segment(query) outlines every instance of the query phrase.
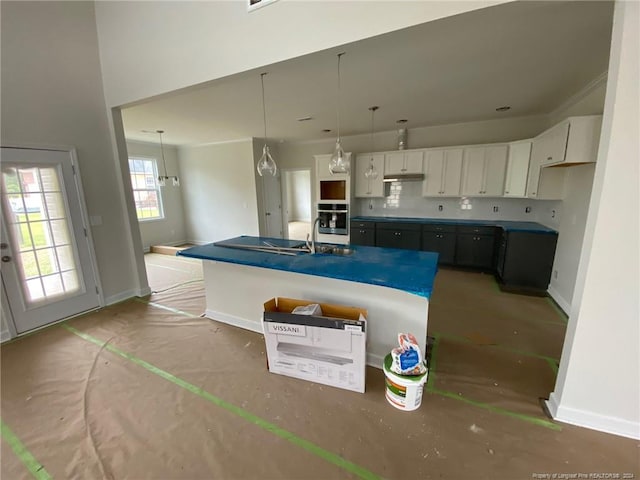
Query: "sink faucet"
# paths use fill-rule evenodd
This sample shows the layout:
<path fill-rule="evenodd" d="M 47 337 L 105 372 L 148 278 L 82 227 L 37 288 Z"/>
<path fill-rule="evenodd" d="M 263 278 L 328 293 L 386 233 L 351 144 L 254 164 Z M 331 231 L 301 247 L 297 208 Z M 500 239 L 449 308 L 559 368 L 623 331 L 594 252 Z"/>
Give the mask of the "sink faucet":
<path fill-rule="evenodd" d="M 316 228 L 320 221 L 320 217 L 317 217 L 314 221 L 312 227 L 311 239 L 311 243 L 309 243 L 309 234 L 307 234 L 306 241 L 307 247 L 309 248 L 310 254 L 315 254 L 316 252 L 315 244 L 316 242 Z"/>

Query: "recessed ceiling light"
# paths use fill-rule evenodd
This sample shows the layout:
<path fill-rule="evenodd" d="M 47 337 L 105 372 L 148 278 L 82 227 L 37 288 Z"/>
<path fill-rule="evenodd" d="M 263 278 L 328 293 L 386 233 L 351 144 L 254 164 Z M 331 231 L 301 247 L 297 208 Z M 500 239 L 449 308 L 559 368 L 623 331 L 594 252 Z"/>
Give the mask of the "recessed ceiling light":
<path fill-rule="evenodd" d="M 497 108 L 496 107 L 496 111 L 501 112 L 510 110 L 512 108 L 509 106 L 502 106 Z"/>
<path fill-rule="evenodd" d="M 408 120 L 406 119 L 401 119 L 396 121 L 397 124 L 404 124 L 408 122 Z"/>
<path fill-rule="evenodd" d="M 297 121 L 302 122 L 311 120 L 314 118 L 311 116 L 306 116 L 304 117 L 298 118 Z"/>

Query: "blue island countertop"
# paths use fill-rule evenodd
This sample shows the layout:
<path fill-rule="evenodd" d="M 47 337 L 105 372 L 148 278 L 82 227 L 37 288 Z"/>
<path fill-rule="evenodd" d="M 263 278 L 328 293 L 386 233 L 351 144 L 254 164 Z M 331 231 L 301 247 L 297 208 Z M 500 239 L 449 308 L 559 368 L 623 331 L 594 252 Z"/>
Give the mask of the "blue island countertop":
<path fill-rule="evenodd" d="M 262 237 L 242 236 L 219 242 L 193 247 L 179 251 L 176 255 L 205 260 L 211 260 L 292 272 L 388 287 L 401 290 L 430 299 L 437 270 L 438 253 L 431 252 L 350 245 L 351 255 L 318 254 L 299 253 L 294 256 L 226 247 L 223 244 L 255 246 L 264 246 L 266 242 L 283 247 L 291 247 L 299 245 L 304 242 Z"/>
<path fill-rule="evenodd" d="M 502 229 L 508 232 L 524 232 L 550 234 L 557 234 L 557 231 L 536 222 L 516 221 L 486 220 L 453 219 L 435 218 L 405 217 L 379 216 L 357 216 L 350 219 L 354 221 L 385 222 L 396 222 L 426 224 L 476 225 L 489 226 L 494 226 Z"/>

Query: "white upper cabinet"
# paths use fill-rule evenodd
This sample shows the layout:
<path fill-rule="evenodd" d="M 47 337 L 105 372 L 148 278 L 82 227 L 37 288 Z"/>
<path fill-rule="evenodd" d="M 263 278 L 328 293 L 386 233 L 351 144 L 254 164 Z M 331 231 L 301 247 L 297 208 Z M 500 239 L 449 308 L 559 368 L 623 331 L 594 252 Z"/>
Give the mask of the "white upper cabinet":
<path fill-rule="evenodd" d="M 355 168 L 352 164 L 353 171 L 351 175 L 355 176 L 355 197 L 384 197 L 384 191 L 383 175 L 384 169 L 384 154 L 360 154 L 356 156 Z M 365 177 L 365 172 L 369 169 L 370 161 L 373 161 L 374 167 L 378 174 L 377 178 L 374 179 Z"/>
<path fill-rule="evenodd" d="M 536 137 L 533 142 L 532 147 L 530 164 L 527 187 L 527 195 L 529 198 L 550 200 L 562 199 L 564 195 L 564 187 L 566 172 L 565 168 L 542 168 L 545 160 L 550 156 L 550 152 L 553 152 L 553 145 L 557 143 L 557 138 L 552 135 Z"/>
<path fill-rule="evenodd" d="M 454 148 L 450 149 L 444 149 L 428 150 L 425 152 L 424 167 L 425 179 L 423 183 L 423 196 L 460 196 L 460 188 L 463 152 L 463 148 Z"/>
<path fill-rule="evenodd" d="M 461 196 L 502 196 L 503 192 L 507 159 L 507 153 L 508 149 L 506 145 L 491 145 L 485 146 L 468 147 L 464 149 L 463 165 L 462 170 L 462 181 Z"/>
<path fill-rule="evenodd" d="M 423 150 L 417 151 L 402 151 L 387 153 L 384 156 L 384 175 L 422 174 L 423 170 Z"/>
<path fill-rule="evenodd" d="M 540 162 L 543 167 L 549 166 L 588 163 L 596 162 L 602 119 L 601 115 L 590 115 L 592 116 L 570 117 L 539 135 L 534 140 L 534 145 L 539 142 L 538 151 Z"/>
<path fill-rule="evenodd" d="M 506 197 L 526 197 L 527 180 L 528 176 L 532 143 L 531 139 L 526 141 L 513 142 L 509 144 L 509 149 L 506 172 L 504 195 Z"/>
<path fill-rule="evenodd" d="M 532 147 L 531 158 L 527 190 L 527 197 L 538 199 L 563 199 L 567 171 L 562 167 L 574 164 L 591 163 L 596 161 L 601 129 L 602 115 L 592 115 L 590 116 L 570 117 L 534 138 Z"/>
<path fill-rule="evenodd" d="M 332 175 L 329 170 L 329 166 L 332 154 L 327 154 L 325 155 L 315 155 L 314 157 L 316 161 L 316 178 L 345 178 L 349 177 L 349 173 L 335 174 Z M 345 152 L 346 157 L 349 162 L 352 163 L 352 152 Z M 351 164 L 350 169 L 351 170 L 355 167 Z"/>

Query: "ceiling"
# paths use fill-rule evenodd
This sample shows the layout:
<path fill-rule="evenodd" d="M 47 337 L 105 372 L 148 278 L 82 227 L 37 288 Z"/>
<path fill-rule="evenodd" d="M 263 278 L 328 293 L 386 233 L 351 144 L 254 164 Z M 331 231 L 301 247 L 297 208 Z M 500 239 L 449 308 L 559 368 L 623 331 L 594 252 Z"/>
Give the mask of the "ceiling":
<path fill-rule="evenodd" d="M 375 131 L 389 131 L 398 128 L 397 119 L 407 119 L 406 127 L 410 128 L 549 113 L 608 69 L 608 62 L 614 2 L 578 1 L 521 1 L 500 5 L 416 26 L 220 79 L 158 98 L 123 110 L 126 139 L 155 142 L 159 136 L 144 131 L 164 130 L 163 140 L 168 144 L 180 145 L 222 142 L 264 136 L 261 97 L 260 73 L 268 72 L 264 79 L 268 139 L 290 142 L 336 137 L 338 103 L 342 136 L 365 134 L 371 131 L 371 114 L 367 107 L 380 106 L 375 115 Z M 339 103 L 337 55 L 345 51 L 341 64 L 341 99 Z M 507 112 L 497 112 L 496 108 L 505 105 L 512 107 Z M 297 121 L 303 117 L 313 117 L 306 121 Z"/>

